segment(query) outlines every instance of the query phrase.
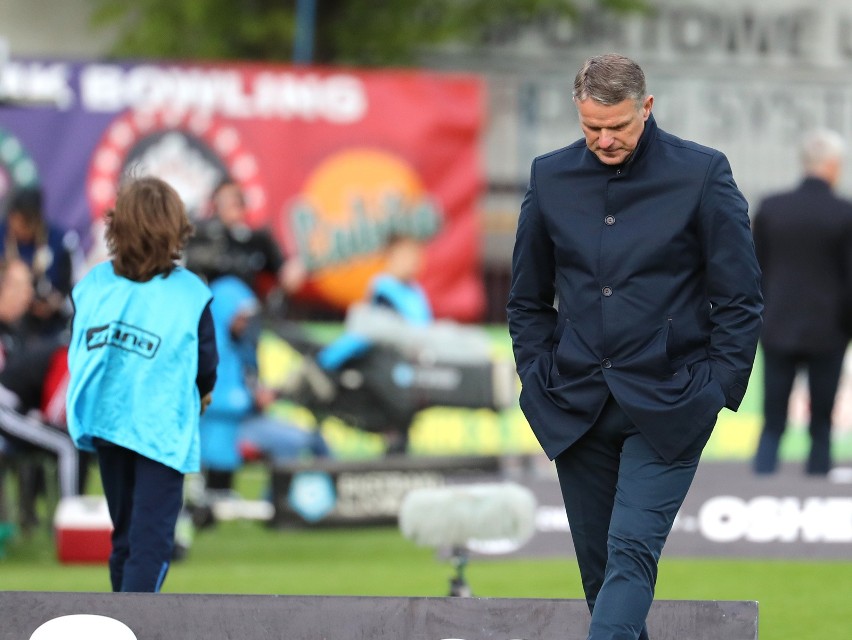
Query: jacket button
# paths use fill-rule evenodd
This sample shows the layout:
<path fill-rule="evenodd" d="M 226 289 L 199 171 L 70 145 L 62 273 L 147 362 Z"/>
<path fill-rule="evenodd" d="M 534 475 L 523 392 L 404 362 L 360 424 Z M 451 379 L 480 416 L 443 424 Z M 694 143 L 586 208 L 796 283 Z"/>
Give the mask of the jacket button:
<path fill-rule="evenodd" d="M 606 286 L 602 288 L 602 293 L 604 297 L 610 297 L 613 293 L 612 287 Z"/>
<path fill-rule="evenodd" d="M 611 363 L 610 359 L 606 358 L 602 360 L 601 364 L 603 368 L 608 369 L 612 367 L 612 363 Z"/>
<path fill-rule="evenodd" d="M 614 216 L 610 215 L 609 215 L 605 217 L 605 224 L 610 226 L 615 224 L 616 220 Z"/>

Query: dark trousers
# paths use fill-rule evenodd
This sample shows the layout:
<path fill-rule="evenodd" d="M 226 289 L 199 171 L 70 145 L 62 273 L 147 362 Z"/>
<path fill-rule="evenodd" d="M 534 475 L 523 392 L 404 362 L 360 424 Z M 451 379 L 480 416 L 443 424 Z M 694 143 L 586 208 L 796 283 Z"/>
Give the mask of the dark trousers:
<path fill-rule="evenodd" d="M 798 369 L 807 370 L 810 403 L 810 414 L 809 431 L 811 446 L 805 469 L 808 474 L 826 475 L 831 467 L 830 441 L 833 410 L 846 348 L 819 354 L 799 354 L 776 350 L 763 346 L 764 362 L 764 424 L 754 461 L 754 469 L 756 473 L 764 474 L 776 472 L 779 446 L 787 425 L 790 394 Z"/>
<path fill-rule="evenodd" d="M 112 551 L 109 562 L 112 590 L 116 592 L 158 592 L 165 578 L 173 552 L 175 527 L 183 496 L 183 473 L 140 455 L 133 451 L 98 440 L 96 444 L 102 482 L 114 529 L 112 536 Z"/>
<path fill-rule="evenodd" d="M 679 458 L 670 464 L 663 461 L 611 397 L 593 427 L 572 446 L 557 457 L 555 461 L 587 602 L 592 615 L 588 638 L 592 640 L 648 640 L 645 621 L 653 599 L 659 558 L 668 535 L 693 479 L 701 453 L 712 431 L 712 424 Z"/>

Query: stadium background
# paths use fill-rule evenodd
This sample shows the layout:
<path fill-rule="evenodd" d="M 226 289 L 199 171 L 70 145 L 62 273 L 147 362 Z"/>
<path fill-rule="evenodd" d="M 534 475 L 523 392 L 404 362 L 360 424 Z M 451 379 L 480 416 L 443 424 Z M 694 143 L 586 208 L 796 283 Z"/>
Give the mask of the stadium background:
<path fill-rule="evenodd" d="M 752 205 L 769 192 L 795 184 L 800 173 L 794 146 L 801 132 L 811 126 L 830 126 L 848 138 L 852 132 L 852 8 L 842 0 L 829 0 L 816 4 L 801 0 L 719 0 L 653 0 L 650 14 L 613 18 L 584 1 L 575 24 L 536 22 L 514 25 L 491 38 L 489 45 L 472 51 L 449 46 L 432 49 L 422 57 L 423 69 L 470 73 L 482 78 L 484 100 L 476 171 L 482 172 L 481 196 L 475 204 L 476 223 L 467 223 L 477 250 L 484 297 L 466 314 L 493 326 L 495 352 L 507 354 L 502 328 L 514 225 L 531 157 L 580 136 L 569 94 L 573 71 L 585 56 L 604 50 L 617 50 L 637 58 L 646 70 L 658 120 L 668 129 L 723 150 L 730 158 L 736 179 Z M 2 0 L 0 4 L 0 32 L 13 56 L 75 60 L 98 60 L 112 43 L 109 30 L 92 32 L 88 24 L 89 2 L 70 0 L 60 3 Z M 414 451 L 437 454 L 442 447 L 450 451 L 531 451 L 537 448 L 517 409 L 495 415 L 436 410 L 425 413 L 414 428 Z M 751 454 L 759 425 L 759 364 L 743 407 L 737 415 L 723 412 L 707 456 L 742 460 Z M 838 457 L 849 460 L 852 423 L 849 383 L 846 375 L 837 409 L 836 434 Z M 807 401 L 800 387 L 791 406 L 795 429 L 785 446 L 785 456 L 799 457 L 805 438 L 801 430 Z M 373 450 L 368 438 L 343 432 L 335 436 L 346 454 L 363 455 Z M 286 364 L 270 339 L 271 356 L 265 358 L 272 377 Z M 843 173 L 840 192 L 852 195 L 852 171 Z M 32 21 L 36 5 L 51 6 Z M 473 292 L 469 282 L 455 298 Z"/>
<path fill-rule="evenodd" d="M 569 97 L 573 72 L 585 55 L 615 49 L 635 57 L 647 71 L 658 120 L 669 130 L 723 149 L 731 160 L 738 183 L 754 207 L 760 196 L 798 181 L 798 166 L 794 145 L 801 131 L 812 125 L 831 126 L 850 139 L 852 127 L 852 8 L 842 0 L 813 3 L 803 0 L 655 0 L 656 14 L 609 21 L 589 8 L 574 27 L 541 24 L 517 25 L 485 51 L 459 53 L 452 48 L 430 52 L 421 62 L 431 70 L 471 73 L 483 78 L 486 101 L 480 156 L 484 185 L 478 211 L 484 304 L 481 320 L 491 330 L 495 353 L 510 354 L 502 320 L 512 235 L 531 157 L 580 136 Z M 284 537 L 238 524 L 198 540 L 191 565 L 177 567 L 169 586 L 173 591 L 268 592 L 435 593 L 447 571 L 430 555 L 399 544 L 397 532 L 303 532 Z M 756 598 L 762 602 L 761 637 L 777 638 L 844 637 L 848 630 L 848 563 L 765 563 L 717 560 L 670 561 L 663 567 L 659 597 Z M 89 34 L 84 0 L 0 0 L 0 31 L 15 56 L 78 60 L 98 60 L 109 45 L 109 34 Z M 417 418 L 412 435 L 413 453 L 538 453 L 538 447 L 516 407 L 498 414 L 485 411 L 430 409 Z M 472 568 L 472 578 L 482 595 L 579 595 L 578 585 L 564 586 L 574 575 L 569 562 L 512 564 L 512 573 L 486 562 Z M 49 552 L 31 545 L 4 566 L 0 589 L 103 589 L 102 568 L 73 567 L 59 573 Z M 723 412 L 706 454 L 707 459 L 748 465 L 760 425 L 760 357 L 740 413 Z M 836 414 L 835 449 L 841 466 L 852 462 L 852 394 L 849 371 L 844 379 Z M 372 436 L 331 423 L 326 433 L 343 456 L 374 457 L 380 446 Z M 808 402 L 800 386 L 791 404 L 794 427 L 784 445 L 783 458 L 798 463 L 808 442 L 803 426 Z M 263 352 L 265 375 L 272 380 L 291 364 L 289 352 L 271 335 L 266 335 Z M 839 191 L 852 196 L 852 171 L 846 171 Z M 329 337 L 339 330 L 338 325 L 317 324 L 314 330 Z M 393 565 L 411 562 L 404 577 L 393 573 Z M 252 545 L 268 549 L 261 557 L 250 554 Z M 311 417 L 295 412 L 287 415 L 309 424 Z M 222 555 L 228 555 L 230 571 L 222 571 Z M 820 492 L 812 483 L 804 491 Z M 349 583 L 340 576 L 359 576 Z"/>

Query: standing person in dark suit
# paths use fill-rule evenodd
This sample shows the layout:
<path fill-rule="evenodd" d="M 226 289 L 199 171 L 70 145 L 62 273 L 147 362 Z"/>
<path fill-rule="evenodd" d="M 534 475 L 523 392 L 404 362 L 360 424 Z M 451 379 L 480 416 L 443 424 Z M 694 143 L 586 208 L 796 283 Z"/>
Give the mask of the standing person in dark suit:
<path fill-rule="evenodd" d="M 849 335 L 844 327 L 844 316 L 852 312 L 849 308 L 852 289 L 852 204 L 836 196 L 833 191 L 841 172 L 844 144 L 837 132 L 818 130 L 805 136 L 801 149 L 805 179 L 796 189 L 769 197 L 760 206 L 754 220 L 753 231 L 758 258 L 763 272 L 763 288 L 766 298 L 765 322 L 761 338 L 764 358 L 764 424 L 754 461 L 754 471 L 760 475 L 776 472 L 779 445 L 787 423 L 790 393 L 798 370 L 807 370 L 810 399 L 810 452 L 804 469 L 808 475 L 826 475 L 831 468 L 830 437 L 833 409 Z"/>
<path fill-rule="evenodd" d="M 626 57 L 609 54 L 588 59 L 576 75 L 573 95 L 585 139 L 535 159 L 519 218 L 507 312 L 517 367 L 522 383 L 520 404 L 544 451 L 555 461 L 591 617 L 589 640 L 648 639 L 645 620 L 652 602 L 660 553 L 694 476 L 700 455 L 722 408 L 738 409 L 751 372 L 761 324 L 760 274 L 753 246 L 746 202 L 735 184 L 727 158 L 720 152 L 670 135 L 656 126 L 642 68 Z"/>

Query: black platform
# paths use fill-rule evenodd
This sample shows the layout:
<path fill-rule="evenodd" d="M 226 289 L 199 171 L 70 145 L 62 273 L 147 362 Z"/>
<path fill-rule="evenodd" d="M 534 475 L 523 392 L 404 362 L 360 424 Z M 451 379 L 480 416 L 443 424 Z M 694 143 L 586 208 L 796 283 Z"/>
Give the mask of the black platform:
<path fill-rule="evenodd" d="M 301 596 L 0 592 L 0 640 L 27 640 L 36 628 L 52 618 L 74 614 L 98 614 L 118 619 L 129 627 L 139 640 L 443 640 L 585 640 L 589 618 L 585 603 L 578 600 L 536 599 L 429 598 L 330 596 Z M 721 601 L 661 601 L 654 603 L 647 623 L 652 640 L 754 640 L 758 638 L 757 602 Z"/>

